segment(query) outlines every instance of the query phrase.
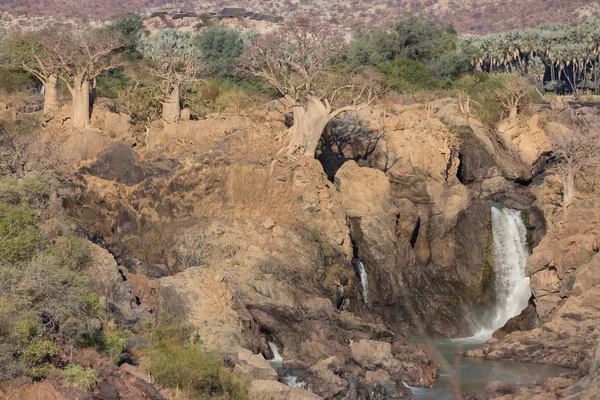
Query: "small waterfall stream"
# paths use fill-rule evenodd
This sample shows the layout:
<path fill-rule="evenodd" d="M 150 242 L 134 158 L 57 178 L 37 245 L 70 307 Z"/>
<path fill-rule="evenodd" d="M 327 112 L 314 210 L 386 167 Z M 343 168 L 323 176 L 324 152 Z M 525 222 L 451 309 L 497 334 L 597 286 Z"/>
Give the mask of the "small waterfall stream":
<path fill-rule="evenodd" d="M 527 229 L 521 217 L 521 212 L 503 206 L 499 204 L 493 204 L 491 208 L 493 241 L 493 249 L 496 303 L 491 317 L 486 321 L 474 337 L 490 338 L 495 330 L 499 329 L 511 318 L 519 314 L 528 304 L 531 293 L 529 285 L 529 278 L 525 276 L 525 267 L 529 258 L 529 250 L 527 242 Z"/>
<path fill-rule="evenodd" d="M 268 344 L 273 354 L 273 358 L 269 360 L 267 360 L 272 367 L 276 369 L 282 367 L 283 363 L 283 359 L 276 344 L 273 342 L 269 341 Z"/>
<path fill-rule="evenodd" d="M 364 304 L 369 308 L 369 296 L 368 298 L 369 289 L 368 278 L 366 270 L 362 262 L 357 258 L 353 258 L 352 262 L 359 276 L 361 282 L 363 299 Z"/>

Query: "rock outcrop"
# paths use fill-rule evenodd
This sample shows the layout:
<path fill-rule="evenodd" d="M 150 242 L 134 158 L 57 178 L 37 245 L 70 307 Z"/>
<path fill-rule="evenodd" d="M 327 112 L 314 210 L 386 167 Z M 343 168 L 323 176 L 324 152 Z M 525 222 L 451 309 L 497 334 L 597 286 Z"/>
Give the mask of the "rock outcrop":
<path fill-rule="evenodd" d="M 490 263 L 491 223 L 489 201 L 499 201 L 526 212 L 533 245 L 539 243 L 545 230 L 546 203 L 533 204 L 535 196 L 521 184 L 531 181 L 545 150 L 544 133 L 535 119 L 513 128 L 497 141 L 479 122 L 461 116 L 454 101 L 445 100 L 432 105 L 399 107 L 391 114 L 377 107 L 360 112 L 380 138 L 372 143 L 358 143 L 336 154 L 335 167 L 326 175 L 320 162 L 307 156 L 294 160 L 277 159 L 277 133 L 284 129 L 282 121 L 268 113 L 259 116 L 266 129 L 258 129 L 250 117 L 211 118 L 166 126 L 152 125 L 145 150 L 120 141 L 105 147 L 92 158 L 79 163 L 67 205 L 71 216 L 90 239 L 109 249 L 118 263 L 100 255 L 95 287 L 128 323 L 137 316 L 165 311 L 184 316 L 196 329 L 206 347 L 229 356 L 235 369 L 251 377 L 253 392 L 285 396 L 302 396 L 306 393 L 280 385 L 290 371 L 302 372 L 298 378 L 312 387 L 315 395 L 324 398 L 382 398 L 410 393 L 402 382 L 415 386 L 430 386 L 438 373 L 431 353 L 424 347 L 406 343 L 405 336 L 465 336 L 471 333 L 465 316 L 471 308 L 492 303 L 493 267 Z M 535 295 L 535 318 L 516 321 L 505 331 L 506 339 L 524 332 L 511 332 L 534 326 L 544 307 L 552 314 L 551 302 L 565 293 L 587 290 L 593 279 L 553 286 L 548 282 L 571 278 L 571 266 L 555 273 L 545 266 L 531 272 Z M 360 278 L 350 261 L 358 258 L 365 267 L 369 283 L 365 296 Z M 274 357 L 269 342 L 277 346 L 284 360 L 276 375 L 266 361 Z M 531 153 L 528 142 L 537 145 Z"/>

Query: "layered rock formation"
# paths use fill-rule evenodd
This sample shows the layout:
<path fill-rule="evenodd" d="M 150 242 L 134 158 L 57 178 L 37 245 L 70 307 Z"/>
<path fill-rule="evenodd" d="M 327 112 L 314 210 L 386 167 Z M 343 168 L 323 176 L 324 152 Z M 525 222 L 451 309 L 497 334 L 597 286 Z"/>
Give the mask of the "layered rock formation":
<path fill-rule="evenodd" d="M 478 122 L 461 115 L 454 100 L 445 99 L 426 106 L 376 107 L 360 113 L 372 132 L 337 150 L 334 161 L 319 157 L 326 169 L 316 159 L 278 160 L 278 134 L 286 129 L 279 114 L 267 111 L 248 118 L 212 118 L 150 129 L 147 148 L 139 150 L 127 141 L 77 151 L 81 158 L 66 207 L 88 238 L 109 250 L 117 261 L 98 253 L 96 289 L 103 294 L 107 307 L 126 321 L 164 311 L 185 316 L 193 324 L 206 347 L 230 356 L 238 370 L 252 377 L 253 393 L 278 393 L 273 396 L 310 396 L 304 392 L 279 385 L 264 361 L 273 357 L 269 341 L 280 349 L 284 366 L 276 371 L 280 381 L 293 372 L 322 398 L 382 398 L 409 393 L 403 382 L 413 386 L 431 386 L 438 371 L 427 348 L 406 343 L 405 336 L 465 336 L 472 333 L 466 317 L 471 309 L 493 303 L 493 265 L 489 263 L 491 234 L 489 201 L 499 201 L 526 212 L 532 245 L 539 243 L 545 233 L 544 206 L 526 185 L 541 171 L 547 144 L 536 119 L 507 128 L 500 138 Z M 562 278 L 543 267 L 533 272 L 536 313 L 562 293 L 547 282 Z M 360 259 L 369 278 L 365 289 L 350 260 Z"/>

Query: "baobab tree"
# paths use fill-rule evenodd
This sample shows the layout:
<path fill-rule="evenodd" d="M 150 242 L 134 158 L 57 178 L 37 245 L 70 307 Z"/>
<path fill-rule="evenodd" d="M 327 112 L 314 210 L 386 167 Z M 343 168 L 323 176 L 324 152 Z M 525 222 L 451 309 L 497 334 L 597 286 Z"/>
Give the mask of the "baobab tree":
<path fill-rule="evenodd" d="M 121 58 L 114 51 L 124 46 L 125 42 L 121 34 L 117 32 L 104 29 L 94 29 L 86 31 L 54 30 L 48 30 L 46 35 L 39 37 L 38 42 L 42 53 L 52 62 L 53 70 L 57 71 L 57 77 L 64 82 L 72 96 L 72 125 L 76 128 L 84 128 L 90 126 L 91 106 L 91 94 L 92 82 L 104 72 L 115 68 L 121 65 Z"/>
<path fill-rule="evenodd" d="M 590 129 L 583 123 L 578 125 L 574 125 L 572 129 L 563 131 L 562 130 L 553 132 L 549 135 L 550 142 L 555 159 L 557 172 L 561 179 L 563 187 L 563 199 L 562 203 L 565 220 L 567 219 L 568 208 L 572 203 L 577 194 L 577 190 L 575 182 L 577 175 L 584 166 L 600 165 L 600 134 L 594 129 Z"/>
<path fill-rule="evenodd" d="M 532 91 L 532 87 L 522 76 L 514 76 L 506 81 L 505 87 L 503 90 L 499 90 L 496 94 L 503 106 L 505 116 L 510 120 L 514 120 L 517 116 L 520 109 L 532 100 L 533 96 Z"/>
<path fill-rule="evenodd" d="M 175 29 L 166 29 L 160 31 L 154 36 L 141 40 L 141 52 L 150 59 L 153 74 L 163 81 L 163 118 L 168 124 L 180 120 L 181 110 L 180 97 L 181 85 L 194 79 L 206 67 L 200 60 L 200 53 L 196 36 L 189 32 L 180 31 Z"/>
<path fill-rule="evenodd" d="M 11 57 L 13 66 L 23 70 L 33 75 L 42 83 L 44 96 L 43 110 L 44 114 L 50 114 L 57 109 L 59 105 L 57 84 L 58 82 L 58 71 L 56 63 L 50 57 L 40 43 L 41 38 L 51 34 L 50 30 L 45 29 L 40 31 L 24 33 L 15 35 L 9 38 L 3 46 L 4 52 Z"/>
<path fill-rule="evenodd" d="M 314 156 L 322 133 L 328 122 L 344 112 L 358 110 L 365 107 L 375 99 L 379 87 L 377 79 L 369 79 L 350 77 L 343 82 L 338 81 L 339 76 L 327 75 L 327 69 L 332 60 L 339 56 L 345 51 L 346 39 L 343 31 L 332 25 L 313 18 L 302 17 L 289 22 L 272 32 L 254 39 L 253 45 L 240 56 L 239 67 L 244 74 L 262 77 L 283 96 L 284 100 L 292 110 L 294 120 L 283 149 L 289 156 Z"/>

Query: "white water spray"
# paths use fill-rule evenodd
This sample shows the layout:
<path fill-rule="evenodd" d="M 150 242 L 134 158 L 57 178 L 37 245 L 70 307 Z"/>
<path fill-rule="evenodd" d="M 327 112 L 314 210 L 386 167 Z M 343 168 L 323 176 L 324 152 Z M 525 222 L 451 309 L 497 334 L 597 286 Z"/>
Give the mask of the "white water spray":
<path fill-rule="evenodd" d="M 305 388 L 306 386 L 306 382 L 300 381 L 298 381 L 298 377 L 292 374 L 291 374 L 284 377 L 283 380 L 286 385 L 290 387 L 297 388 Z"/>
<path fill-rule="evenodd" d="M 499 329 L 511 318 L 517 315 L 527 307 L 531 293 L 529 285 L 529 278 L 525 276 L 525 269 L 529 256 L 529 251 L 527 243 L 527 231 L 521 216 L 521 212 L 501 206 L 492 205 L 491 209 L 492 221 L 494 269 L 496 302 L 492 318 L 486 322 L 475 336 L 484 339 L 490 338 L 495 330 Z"/>
<path fill-rule="evenodd" d="M 363 301 L 365 305 L 369 306 L 368 295 L 369 289 L 367 272 L 362 262 L 358 258 L 354 258 L 352 261 L 359 275 L 361 283 L 362 289 Z"/>
<path fill-rule="evenodd" d="M 283 359 L 276 344 L 273 342 L 269 341 L 268 344 L 273 354 L 273 359 L 267 360 L 271 365 L 274 368 L 281 368 L 283 365 Z"/>

